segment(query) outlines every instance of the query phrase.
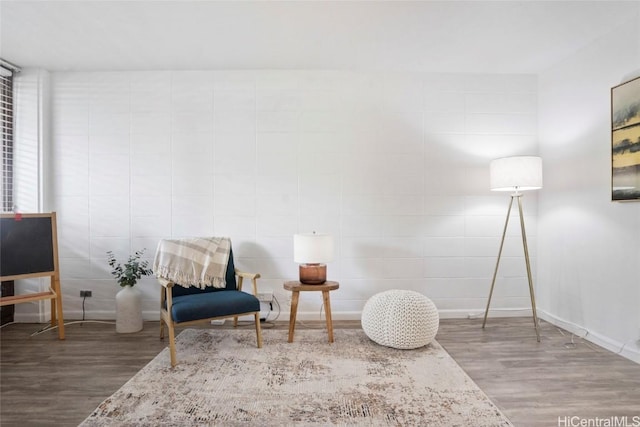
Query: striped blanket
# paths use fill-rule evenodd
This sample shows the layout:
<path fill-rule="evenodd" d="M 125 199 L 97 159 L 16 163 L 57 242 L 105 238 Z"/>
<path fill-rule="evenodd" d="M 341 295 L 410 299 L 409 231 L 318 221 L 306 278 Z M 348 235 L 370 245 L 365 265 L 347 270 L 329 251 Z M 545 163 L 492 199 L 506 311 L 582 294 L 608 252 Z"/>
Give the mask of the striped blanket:
<path fill-rule="evenodd" d="M 225 277 L 231 246 L 230 238 L 220 238 L 210 237 L 206 238 L 162 239 L 158 245 L 153 265 L 153 271 L 156 277 L 167 279 L 178 285 L 185 287 L 193 286 L 201 288 L 212 286 L 219 288 L 224 288 L 226 284 Z"/>

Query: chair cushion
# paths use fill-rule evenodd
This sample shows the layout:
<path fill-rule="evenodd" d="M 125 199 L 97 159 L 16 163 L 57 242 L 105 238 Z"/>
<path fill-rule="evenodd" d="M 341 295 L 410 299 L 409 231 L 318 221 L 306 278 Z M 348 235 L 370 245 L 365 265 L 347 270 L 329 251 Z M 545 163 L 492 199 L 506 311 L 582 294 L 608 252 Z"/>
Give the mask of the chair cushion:
<path fill-rule="evenodd" d="M 172 309 L 172 318 L 177 323 L 210 318 L 215 317 L 229 316 L 240 313 L 256 312 L 260 310 L 260 301 L 253 295 L 245 292 L 234 290 L 219 290 L 214 292 L 204 292 L 179 296 L 173 298 Z"/>

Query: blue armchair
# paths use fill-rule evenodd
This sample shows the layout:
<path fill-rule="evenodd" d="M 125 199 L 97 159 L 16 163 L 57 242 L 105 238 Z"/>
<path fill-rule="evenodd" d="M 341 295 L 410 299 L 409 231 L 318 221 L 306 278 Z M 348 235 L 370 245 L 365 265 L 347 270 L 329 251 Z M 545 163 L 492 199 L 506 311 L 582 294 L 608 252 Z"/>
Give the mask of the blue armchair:
<path fill-rule="evenodd" d="M 180 326 L 185 326 L 201 322 L 209 322 L 216 319 L 234 318 L 234 326 L 236 328 L 239 316 L 248 315 L 254 315 L 257 341 L 257 347 L 262 348 L 262 341 L 260 321 L 260 303 L 257 297 L 257 280 L 261 276 L 256 273 L 246 273 L 235 269 L 232 250 L 230 251 L 229 260 L 227 264 L 225 288 L 216 288 L 212 286 L 204 288 L 176 286 L 177 284 L 161 277 L 157 278 L 162 286 L 161 291 L 160 309 L 161 313 L 160 332 L 160 339 L 164 338 L 166 325 L 169 333 L 171 364 L 173 368 L 177 363 L 175 340 L 175 327 Z M 251 280 L 253 294 L 242 292 L 243 279 Z"/>

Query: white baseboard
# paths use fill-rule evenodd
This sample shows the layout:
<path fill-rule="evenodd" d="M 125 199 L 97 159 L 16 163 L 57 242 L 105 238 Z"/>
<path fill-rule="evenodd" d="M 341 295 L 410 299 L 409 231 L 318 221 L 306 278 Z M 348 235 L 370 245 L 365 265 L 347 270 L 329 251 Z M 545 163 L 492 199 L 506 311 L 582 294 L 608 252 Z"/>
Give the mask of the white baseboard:
<path fill-rule="evenodd" d="M 36 313 L 29 313 L 27 314 L 18 314 L 14 315 L 14 321 L 17 323 L 45 323 L 50 321 L 50 312 L 42 316 Z M 116 316 L 114 311 L 93 311 L 89 312 L 85 312 L 85 319 L 90 320 L 94 320 L 115 321 Z M 65 322 L 82 320 L 83 314 L 80 310 L 71 311 L 70 309 L 63 312 Z M 143 320 L 148 321 L 159 321 L 159 311 L 143 311 Z"/>
<path fill-rule="evenodd" d="M 43 323 L 47 321 L 46 319 L 42 319 L 39 313 L 15 313 L 14 316 L 14 322 L 17 323 Z"/>
<path fill-rule="evenodd" d="M 440 319 L 469 319 L 482 318 L 484 315 L 484 309 L 466 310 L 468 309 L 446 309 L 444 310 L 439 310 Z M 532 312 L 530 308 L 508 308 L 503 309 L 498 308 L 494 309 L 490 309 L 488 318 L 509 317 L 518 317 L 531 316 Z"/>
<path fill-rule="evenodd" d="M 538 317 L 554 325 L 562 328 L 595 344 L 630 360 L 640 364 L 640 346 L 634 342 L 623 343 L 594 332 L 586 328 L 573 323 L 550 314 L 543 310 L 538 310 Z"/>
<path fill-rule="evenodd" d="M 439 315 L 441 319 L 457 319 L 478 318 L 484 316 L 484 310 L 477 309 L 473 310 L 450 309 L 448 310 L 439 310 Z M 516 308 L 512 309 L 494 309 L 490 310 L 489 317 L 514 317 L 531 316 L 531 309 L 523 308 Z M 50 318 L 48 312 L 45 316 L 41 316 L 36 313 L 29 313 L 31 314 L 15 315 L 15 321 L 19 323 L 38 323 L 47 322 Z M 93 311 L 85 313 L 85 318 L 93 320 L 115 320 L 115 311 Z M 361 320 L 361 311 L 347 311 L 339 312 L 333 311 L 332 316 L 333 320 Z M 324 310 L 321 315 L 319 311 L 298 311 L 296 319 L 306 321 L 321 320 L 325 320 Z M 83 312 L 79 310 L 71 311 L 68 310 L 64 312 L 65 321 L 81 320 Z M 148 321 L 159 321 L 159 311 L 151 311 L 143 311 L 143 320 Z M 288 321 L 289 317 L 289 312 L 288 307 L 280 312 L 279 321 Z M 273 318 L 276 314 L 272 310 L 268 317 Z"/>
<path fill-rule="evenodd" d="M 479 318 L 484 315 L 484 310 L 480 309 L 470 310 L 454 309 L 444 310 L 439 310 L 440 319 L 462 319 Z M 531 316 L 531 308 L 515 308 L 513 309 L 494 309 L 490 310 L 489 317 L 516 317 Z M 344 311 L 340 312 L 332 311 L 332 320 L 361 320 L 361 311 Z M 325 320 L 324 311 L 321 316 L 319 311 L 298 311 L 297 316 L 298 320 L 308 321 L 317 320 Z M 282 310 L 279 320 L 287 320 L 289 315 L 288 311 Z"/>
<path fill-rule="evenodd" d="M 564 329 L 593 343 L 635 362 L 640 364 L 640 345 L 636 342 L 622 343 L 550 314 L 543 310 L 538 310 L 539 318 Z M 445 309 L 439 311 L 440 319 L 462 319 L 481 318 L 484 314 L 484 310 Z M 488 318 L 531 316 L 531 308 L 516 308 L 512 309 L 491 309 Z M 37 313 L 16 313 L 13 320 L 17 323 L 44 323 L 49 321 L 49 314 L 41 315 Z M 115 321 L 115 311 L 92 311 L 84 314 L 86 319 L 94 320 Z M 303 321 L 325 321 L 324 312 L 312 311 L 298 311 L 296 320 Z M 333 320 L 361 320 L 361 311 L 337 312 L 333 311 L 332 316 Z M 65 322 L 77 321 L 82 319 L 82 311 L 64 311 Z M 143 311 L 143 321 L 159 321 L 159 311 Z M 277 321 L 289 321 L 289 310 L 282 309 Z M 273 311 L 266 316 L 268 320 L 276 317 Z"/>

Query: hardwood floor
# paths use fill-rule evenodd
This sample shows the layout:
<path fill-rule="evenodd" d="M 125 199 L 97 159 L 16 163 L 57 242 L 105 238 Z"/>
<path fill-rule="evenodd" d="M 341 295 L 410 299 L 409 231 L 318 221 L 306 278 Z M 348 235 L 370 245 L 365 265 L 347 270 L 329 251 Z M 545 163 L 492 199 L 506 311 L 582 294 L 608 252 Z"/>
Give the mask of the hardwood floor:
<path fill-rule="evenodd" d="M 592 418 L 627 417 L 628 426 L 640 426 L 640 366 L 617 355 L 577 338 L 571 339 L 571 334 L 545 322 L 541 322 L 541 342 L 537 344 L 531 318 L 491 318 L 485 330 L 481 330 L 481 320 L 442 320 L 436 338 L 480 387 L 516 426 L 570 426 L 569 417 Z M 146 322 L 143 332 L 132 334 L 116 334 L 114 325 L 98 323 L 71 324 L 66 327 L 66 341 L 59 341 L 55 332 L 50 331 L 31 337 L 42 326 L 33 324 L 11 324 L 0 330 L 0 425 L 5 426 L 76 426 L 90 414 L 103 400 L 114 392 L 162 350 L 168 343 L 158 340 L 159 322 Z M 334 321 L 334 328 L 359 328 L 358 321 Z M 303 322 L 295 328 L 324 328 L 324 322 Z M 287 321 L 274 324 L 264 324 L 264 328 L 288 329 Z M 559 418 L 567 417 L 565 425 L 558 422 Z"/>
<path fill-rule="evenodd" d="M 486 330 L 481 329 L 482 319 L 472 320 L 445 320 L 441 322 L 437 340 L 479 386 L 503 411 L 516 426 L 531 426 L 538 427 L 584 425 L 568 419 L 575 416 L 584 419 L 620 417 L 627 416 L 627 426 L 640 426 L 640 365 L 584 340 L 574 337 L 568 332 L 541 320 L 541 342 L 537 343 L 532 318 L 523 318 L 488 319 Z"/>

